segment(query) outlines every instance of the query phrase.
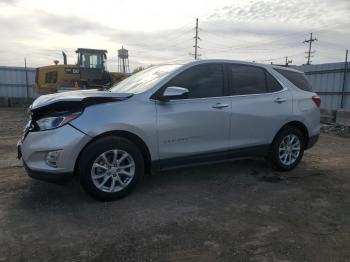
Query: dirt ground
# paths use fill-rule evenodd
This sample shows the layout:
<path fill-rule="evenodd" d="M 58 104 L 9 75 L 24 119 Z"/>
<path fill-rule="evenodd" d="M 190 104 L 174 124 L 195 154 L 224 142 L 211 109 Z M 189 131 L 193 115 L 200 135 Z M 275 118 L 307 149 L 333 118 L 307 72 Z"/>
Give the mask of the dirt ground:
<path fill-rule="evenodd" d="M 350 261 L 350 139 L 322 133 L 317 145 L 306 153 L 302 162 L 296 169 L 288 173 L 277 173 L 268 168 L 263 161 L 249 160 L 157 173 L 142 181 L 132 194 L 119 201 L 105 203 L 96 201 L 86 195 L 75 180 L 63 186 L 33 180 L 27 176 L 16 156 L 16 143 L 21 133 L 25 117 L 24 110 L 10 110 L 0 109 L 0 261 L 188 261 Z"/>

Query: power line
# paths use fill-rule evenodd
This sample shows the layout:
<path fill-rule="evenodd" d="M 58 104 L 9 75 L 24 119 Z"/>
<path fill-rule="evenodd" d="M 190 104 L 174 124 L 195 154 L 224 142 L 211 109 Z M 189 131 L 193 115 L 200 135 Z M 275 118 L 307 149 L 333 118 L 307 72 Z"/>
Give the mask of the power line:
<path fill-rule="evenodd" d="M 307 55 L 306 57 L 307 59 L 307 63 L 305 64 L 310 65 L 311 61 L 310 59 L 312 55 L 310 55 L 316 51 L 311 51 L 312 47 L 312 42 L 317 41 L 319 40 L 317 38 L 313 38 L 313 34 L 311 31 L 310 35 L 310 39 L 302 41 L 304 42 L 302 43 L 308 43 L 309 45 L 308 51 L 304 53 L 308 54 Z"/>
<path fill-rule="evenodd" d="M 254 60 L 257 62 L 271 62 L 276 60 L 280 60 L 286 58 L 286 56 L 281 56 L 283 57 L 277 57 L 268 59 L 258 60 Z M 304 54 L 304 52 L 297 52 L 299 53 L 295 53 L 288 56 L 289 57 L 300 55 Z"/>
<path fill-rule="evenodd" d="M 232 51 L 242 49 L 246 50 L 251 48 L 260 47 L 265 45 L 269 45 L 276 42 L 283 43 L 282 39 L 283 40 L 286 40 L 292 38 L 296 38 L 294 37 L 303 33 L 303 31 L 299 31 L 301 32 L 297 32 L 290 34 L 286 34 L 282 35 L 283 37 L 276 39 L 270 41 L 257 43 L 250 46 L 248 42 L 247 44 L 249 45 L 235 46 L 225 46 L 221 43 L 219 44 L 223 46 L 221 48 L 217 48 L 214 50 L 221 50 L 218 52 L 222 53 L 224 53 L 227 51 Z M 216 32 L 213 32 L 209 30 L 205 29 L 201 29 L 204 33 L 208 33 L 214 36 L 218 37 L 222 37 L 223 39 L 227 39 L 226 37 Z M 317 32 L 326 32 L 333 28 L 339 27 L 337 26 L 339 25 L 335 25 L 319 30 L 315 31 Z M 288 45 L 290 46 L 290 41 L 288 41 Z M 210 42 L 214 44 L 215 43 L 211 41 L 207 41 Z M 293 44 L 293 46 L 295 45 L 297 44 Z"/>
<path fill-rule="evenodd" d="M 281 40 L 286 40 L 295 36 L 304 33 L 301 31 L 296 33 L 285 35 L 281 35 L 287 37 L 283 37 L 276 39 L 274 39 L 269 41 L 252 44 L 253 45 L 249 44 L 252 42 L 247 42 L 243 45 L 239 46 L 235 46 L 231 45 L 227 46 L 229 50 L 230 49 L 233 50 L 242 49 L 253 48 L 259 46 L 259 47 L 263 45 L 268 45 L 272 43 L 279 42 L 283 41 Z M 223 39 L 227 39 L 227 37 L 217 34 L 207 30 L 202 30 L 202 31 L 213 35 L 217 37 L 222 37 Z M 241 39 L 240 42 L 242 42 Z"/>
<path fill-rule="evenodd" d="M 172 29 L 168 30 L 166 35 L 162 40 L 161 38 L 161 42 L 166 42 L 170 40 L 177 39 L 185 34 L 189 32 L 192 32 L 192 27 L 190 28 L 186 28 L 193 22 L 189 22 L 175 29 Z M 147 37 L 150 39 L 145 39 L 145 40 L 132 43 L 133 42 L 127 44 L 130 46 L 139 46 L 149 42 L 155 39 L 159 40 L 158 39 L 157 35 L 153 36 L 152 35 Z"/>
<path fill-rule="evenodd" d="M 141 46 L 136 50 L 137 49 L 128 49 L 134 53 L 139 52 L 145 52 L 149 53 L 150 49 L 153 52 L 162 51 L 172 49 L 175 47 L 181 46 L 185 47 L 185 45 L 186 41 L 192 39 L 192 37 L 184 35 L 182 35 L 174 41 L 163 41 L 155 45 L 151 45 Z M 172 44 L 168 45 L 165 43 L 168 42 Z M 161 50 L 159 47 L 161 44 Z"/>

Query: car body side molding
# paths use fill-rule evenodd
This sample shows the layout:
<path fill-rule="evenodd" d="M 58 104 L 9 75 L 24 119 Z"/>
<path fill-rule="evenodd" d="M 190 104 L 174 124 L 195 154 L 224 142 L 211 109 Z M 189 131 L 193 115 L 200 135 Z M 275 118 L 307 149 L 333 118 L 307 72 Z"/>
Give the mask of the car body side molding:
<path fill-rule="evenodd" d="M 194 155 L 182 157 L 171 158 L 153 161 L 152 165 L 152 169 L 156 171 L 158 170 L 160 171 L 185 167 L 203 165 L 234 160 L 242 159 L 246 159 L 258 157 L 263 157 L 267 155 L 270 148 L 270 143 L 265 145 L 253 146 L 249 147 L 229 150 Z"/>

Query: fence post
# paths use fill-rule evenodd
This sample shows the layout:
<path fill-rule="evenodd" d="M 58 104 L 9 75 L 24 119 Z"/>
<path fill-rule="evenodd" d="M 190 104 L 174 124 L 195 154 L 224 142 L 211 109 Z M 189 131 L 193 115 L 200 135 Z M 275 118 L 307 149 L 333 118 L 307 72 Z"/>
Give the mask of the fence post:
<path fill-rule="evenodd" d="M 348 61 L 347 63 L 348 59 L 348 48 L 346 51 L 345 61 L 344 72 L 343 81 L 341 97 L 341 109 L 343 109 L 344 105 L 344 94 L 346 86 L 347 75 Z"/>
<path fill-rule="evenodd" d="M 24 58 L 25 68 L 25 73 L 26 87 L 26 94 L 28 100 L 29 97 L 29 93 L 28 80 L 27 67 L 26 58 Z"/>

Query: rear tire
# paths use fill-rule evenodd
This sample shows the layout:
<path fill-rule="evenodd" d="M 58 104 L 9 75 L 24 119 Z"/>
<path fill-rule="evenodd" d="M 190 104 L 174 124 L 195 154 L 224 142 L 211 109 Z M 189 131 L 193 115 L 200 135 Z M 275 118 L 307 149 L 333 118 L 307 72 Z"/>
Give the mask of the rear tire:
<path fill-rule="evenodd" d="M 129 140 L 122 137 L 112 136 L 106 136 L 98 139 L 89 144 L 83 151 L 79 159 L 77 171 L 82 186 L 88 194 L 99 200 L 108 201 L 122 198 L 123 197 L 130 193 L 144 173 L 144 162 L 142 154 L 136 145 Z"/>
<path fill-rule="evenodd" d="M 291 126 L 287 126 L 280 131 L 276 136 L 272 143 L 270 152 L 268 156 L 268 160 L 272 166 L 274 168 L 279 171 L 288 171 L 294 169 L 298 165 L 302 158 L 304 153 L 305 145 L 305 139 L 302 132 L 298 128 Z"/>

